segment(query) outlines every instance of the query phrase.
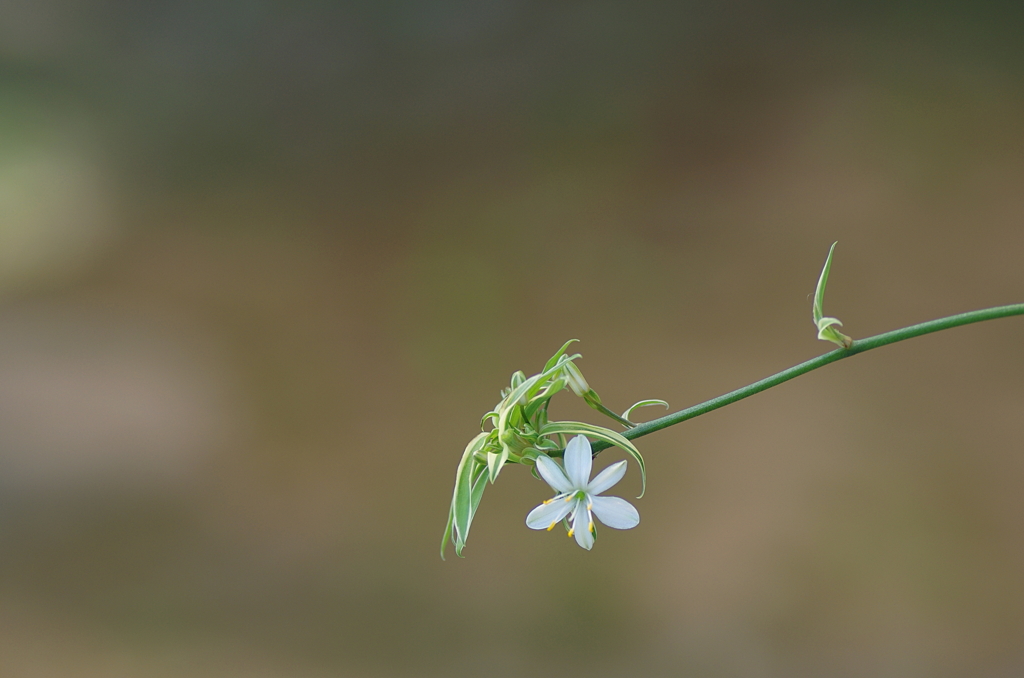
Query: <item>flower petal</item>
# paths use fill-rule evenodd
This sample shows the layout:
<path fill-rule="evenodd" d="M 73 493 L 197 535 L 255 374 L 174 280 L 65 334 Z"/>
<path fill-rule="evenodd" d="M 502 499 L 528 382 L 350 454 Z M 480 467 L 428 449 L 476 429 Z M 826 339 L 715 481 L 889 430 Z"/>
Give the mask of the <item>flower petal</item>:
<path fill-rule="evenodd" d="M 623 477 L 626 471 L 627 462 L 624 460 L 609 466 L 602 471 L 591 481 L 587 487 L 587 492 L 592 495 L 596 495 L 600 494 L 614 485 Z"/>
<path fill-rule="evenodd" d="M 595 538 L 590 529 L 590 516 L 584 501 L 578 501 L 574 512 L 573 521 L 573 531 L 577 544 L 586 550 L 590 550 L 594 544 Z"/>
<path fill-rule="evenodd" d="M 640 519 L 637 510 L 626 500 L 616 497 L 592 497 L 592 511 L 603 524 L 616 529 L 630 529 L 638 525 Z"/>
<path fill-rule="evenodd" d="M 553 523 L 560 521 L 572 511 L 575 502 L 562 499 L 556 499 L 548 503 L 542 504 L 533 509 L 528 515 L 526 519 L 526 523 L 529 528 L 537 530 L 544 529 L 549 529 Z"/>
<path fill-rule="evenodd" d="M 592 453 L 590 441 L 584 435 L 578 435 L 571 440 L 566 447 L 564 455 L 565 471 L 574 489 L 582 489 L 586 487 L 589 481 L 592 467 Z"/>
<path fill-rule="evenodd" d="M 559 464 L 545 455 L 540 454 L 536 460 L 536 466 L 538 471 L 541 476 L 556 492 L 561 493 L 569 492 L 574 489 L 565 472 Z"/>

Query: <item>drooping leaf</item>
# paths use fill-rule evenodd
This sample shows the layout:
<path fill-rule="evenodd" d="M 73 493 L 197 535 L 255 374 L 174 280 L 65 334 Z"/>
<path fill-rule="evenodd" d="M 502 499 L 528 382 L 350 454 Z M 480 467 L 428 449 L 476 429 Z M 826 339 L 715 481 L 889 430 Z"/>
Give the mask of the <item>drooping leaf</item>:
<path fill-rule="evenodd" d="M 457 469 L 452 501 L 449 513 L 449 517 L 441 545 L 441 556 L 444 560 L 444 553 L 448 540 L 452 539 L 456 544 L 457 552 L 462 550 L 458 547 L 460 542 L 464 545 L 472 517 L 471 496 L 473 473 L 478 464 L 473 455 L 482 449 L 490 433 L 482 432 L 472 439 L 465 449 Z"/>
<path fill-rule="evenodd" d="M 481 500 L 482 496 L 487 485 L 485 472 L 483 474 L 483 468 L 479 467 L 478 471 L 474 473 L 475 477 L 472 490 L 471 499 L 470 526 Z"/>
<path fill-rule="evenodd" d="M 462 558 L 462 551 L 465 546 L 468 536 L 469 528 L 471 525 L 487 485 L 487 478 L 486 467 L 481 464 L 477 464 L 471 474 L 471 485 L 469 518 L 466 527 L 465 532 L 459 535 L 455 543 L 456 554 Z"/>
<path fill-rule="evenodd" d="M 440 550 L 440 555 L 442 560 L 445 560 L 445 550 L 448 543 L 452 538 L 453 534 L 454 514 L 454 507 L 451 507 L 448 514 L 448 518 L 445 530 L 442 539 Z"/>

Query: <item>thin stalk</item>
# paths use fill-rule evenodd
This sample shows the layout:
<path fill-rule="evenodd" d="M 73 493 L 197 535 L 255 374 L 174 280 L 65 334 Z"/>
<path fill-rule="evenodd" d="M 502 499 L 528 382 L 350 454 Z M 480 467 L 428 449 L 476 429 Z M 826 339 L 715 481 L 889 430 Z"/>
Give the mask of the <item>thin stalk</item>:
<path fill-rule="evenodd" d="M 688 420 L 751 396 L 804 374 L 839 360 L 883 346 L 930 333 L 977 322 L 1019 315 L 1024 315 L 1024 303 L 978 310 L 937 319 L 854 341 L 850 348 L 840 348 L 723 395 L 657 419 L 638 424 L 622 433 L 625 438 L 632 440 Z M 611 445 L 598 440 L 591 445 L 595 454 Z"/>
<path fill-rule="evenodd" d="M 628 429 L 637 426 L 633 423 L 612 411 L 602 404 L 597 403 L 595 404 L 590 404 L 592 408 L 614 420 Z"/>

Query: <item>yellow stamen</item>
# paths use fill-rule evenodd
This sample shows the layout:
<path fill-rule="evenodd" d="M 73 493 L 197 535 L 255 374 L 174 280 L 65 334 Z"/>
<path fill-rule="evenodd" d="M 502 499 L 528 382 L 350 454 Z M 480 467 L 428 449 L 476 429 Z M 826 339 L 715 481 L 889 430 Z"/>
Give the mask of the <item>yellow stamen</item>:
<path fill-rule="evenodd" d="M 557 523 L 559 521 L 553 521 L 547 529 L 547 531 L 551 531 Z"/>
<path fill-rule="evenodd" d="M 590 511 L 592 510 L 592 503 L 589 503 L 587 507 L 587 510 Z"/>
<path fill-rule="evenodd" d="M 573 499 L 573 495 L 572 495 L 565 497 L 565 501 L 568 502 L 572 500 Z"/>
<path fill-rule="evenodd" d="M 588 529 L 591 533 L 595 533 L 595 529 L 594 524 L 592 521 L 589 524 Z"/>
<path fill-rule="evenodd" d="M 568 537 L 572 537 L 574 533 L 574 528 L 570 528 L 567 535 Z"/>
<path fill-rule="evenodd" d="M 546 505 L 551 503 L 555 500 L 552 499 L 542 500 L 542 504 Z"/>

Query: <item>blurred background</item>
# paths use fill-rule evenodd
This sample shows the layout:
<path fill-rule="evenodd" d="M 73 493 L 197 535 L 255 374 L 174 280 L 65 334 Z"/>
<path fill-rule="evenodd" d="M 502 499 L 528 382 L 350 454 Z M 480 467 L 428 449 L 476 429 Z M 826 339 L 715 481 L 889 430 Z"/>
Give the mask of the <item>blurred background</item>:
<path fill-rule="evenodd" d="M 830 243 L 839 240 L 825 310 L 857 338 L 956 312 L 1024 300 L 1024 54 L 1019 43 L 1024 7 L 1005 3 L 755 3 L 467 2 L 157 2 L 0 0 L 0 675 L 16 677 L 625 676 L 1016 676 L 1024 673 L 1024 323 L 1014 318 L 942 332 L 843 361 L 735 405 L 640 440 L 651 477 L 635 531 L 604 530 L 590 554 L 559 533 L 532 533 L 523 520 L 549 488 L 513 466 L 486 493 L 463 559 L 437 557 L 458 458 L 515 369 L 533 375 L 566 339 L 579 338 L 580 366 L 607 405 L 619 411 L 641 398 L 664 398 L 679 410 L 830 350 L 812 327 L 809 300 Z M 555 400 L 554 415 L 605 423 L 568 395 Z M 634 467 L 616 493 L 632 498 L 640 486 Z"/>

